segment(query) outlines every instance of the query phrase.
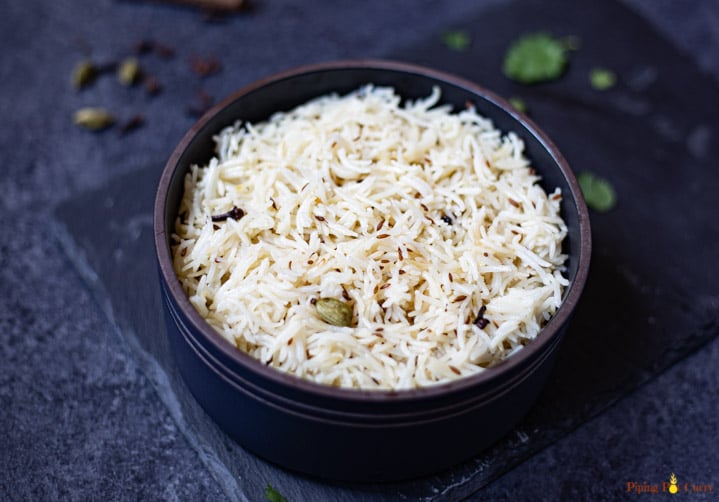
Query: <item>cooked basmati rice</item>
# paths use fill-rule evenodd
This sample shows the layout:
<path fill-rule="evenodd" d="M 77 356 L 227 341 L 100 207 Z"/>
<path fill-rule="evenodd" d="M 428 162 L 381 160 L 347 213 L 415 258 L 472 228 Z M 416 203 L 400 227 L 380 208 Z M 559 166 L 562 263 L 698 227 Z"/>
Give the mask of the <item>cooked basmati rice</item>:
<path fill-rule="evenodd" d="M 368 85 L 346 96 L 327 95 L 257 124 L 238 123 L 216 136 L 216 154 L 206 166 L 193 165 L 188 173 L 175 231 L 173 249 L 175 270 L 193 306 L 228 342 L 274 368 L 320 383 L 341 387 L 403 389 L 441 383 L 482 371 L 512 355 L 533 339 L 559 306 L 567 280 L 562 275 L 566 258 L 560 246 L 568 230 L 559 213 L 562 192 L 557 188 L 548 197 L 523 154 L 524 144 L 512 131 L 504 135 L 471 107 L 454 114 L 449 106 L 438 106 L 440 91 L 436 87 L 428 98 L 403 104 L 393 89 Z M 354 315 L 351 327 L 333 326 L 319 318 L 314 303 L 318 298 L 337 298 L 352 306 Z M 242 218 L 211 219 L 237 207 L 245 213 Z"/>

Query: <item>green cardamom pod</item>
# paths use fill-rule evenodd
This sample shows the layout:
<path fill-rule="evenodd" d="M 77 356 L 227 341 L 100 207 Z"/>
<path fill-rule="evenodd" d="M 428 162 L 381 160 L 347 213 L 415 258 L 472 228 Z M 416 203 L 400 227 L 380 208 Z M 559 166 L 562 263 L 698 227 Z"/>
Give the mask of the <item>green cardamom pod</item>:
<path fill-rule="evenodd" d="M 353 314 L 353 308 L 348 304 L 340 300 L 332 298 L 321 298 L 316 301 L 315 306 L 321 319 L 327 323 L 337 326 L 347 327 L 351 325 Z"/>
<path fill-rule="evenodd" d="M 131 86 L 138 82 L 141 72 L 139 61 L 135 58 L 131 57 L 123 60 L 118 67 L 117 72 L 117 77 L 120 82 L 121 83 L 126 86 Z"/>
<path fill-rule="evenodd" d="M 92 131 L 98 131 L 106 128 L 112 125 L 115 121 L 114 115 L 102 108 L 87 107 L 76 111 L 74 115 L 74 123 L 77 125 Z"/>
<path fill-rule="evenodd" d="M 91 61 L 81 61 L 75 68 L 72 75 L 72 84 L 78 90 L 92 83 L 98 75 L 98 69 Z"/>

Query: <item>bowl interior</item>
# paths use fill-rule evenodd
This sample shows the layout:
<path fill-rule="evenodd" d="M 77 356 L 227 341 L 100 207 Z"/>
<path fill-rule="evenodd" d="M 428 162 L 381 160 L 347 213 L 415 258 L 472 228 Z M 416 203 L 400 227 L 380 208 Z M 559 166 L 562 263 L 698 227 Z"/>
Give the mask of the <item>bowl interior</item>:
<path fill-rule="evenodd" d="M 590 235 L 587 209 L 575 178 L 567 163 L 547 136 L 529 119 L 516 111 L 503 99 L 491 92 L 463 79 L 418 66 L 384 61 L 357 61 L 328 63 L 292 70 L 249 85 L 221 102 L 200 119 L 184 137 L 168 161 L 159 185 L 155 209 L 155 225 L 156 247 L 163 279 L 170 292 L 198 330 L 238 363 L 277 380 L 317 392 L 366 398 L 369 393 L 346 389 L 329 388 L 266 367 L 228 344 L 203 321 L 187 300 L 174 273 L 170 249 L 170 238 L 184 187 L 183 180 L 190 165 L 206 163 L 214 153 L 213 137 L 223 128 L 240 120 L 254 122 L 264 120 L 276 112 L 289 110 L 314 98 L 331 93 L 346 94 L 367 83 L 393 87 L 406 101 L 427 97 L 436 85 L 442 90 L 441 103 L 452 105 L 455 110 L 462 110 L 469 101 L 476 107 L 478 113 L 491 119 L 496 127 L 504 133 L 513 131 L 525 141 L 525 153 L 542 179 L 541 184 L 547 191 L 559 186 L 563 192 L 562 214 L 569 231 L 564 243 L 564 251 L 569 256 L 566 273 L 570 284 L 565 290 L 562 306 L 534 340 L 522 350 L 490 370 L 452 382 L 431 387 L 396 392 L 370 391 L 372 398 L 406 396 L 410 398 L 439 393 L 489 380 L 496 374 L 510 371 L 543 347 L 566 324 L 579 298 L 587 276 L 590 251 Z"/>

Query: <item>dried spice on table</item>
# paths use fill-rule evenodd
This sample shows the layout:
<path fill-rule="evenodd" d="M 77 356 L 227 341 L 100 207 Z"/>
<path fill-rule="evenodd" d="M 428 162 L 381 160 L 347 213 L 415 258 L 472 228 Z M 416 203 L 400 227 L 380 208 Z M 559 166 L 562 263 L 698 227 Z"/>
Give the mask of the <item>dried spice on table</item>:
<path fill-rule="evenodd" d="M 192 56 L 189 61 L 190 67 L 195 74 L 201 78 L 204 78 L 217 73 L 221 70 L 222 66 L 219 59 L 214 56 L 201 57 L 199 56 Z"/>
<path fill-rule="evenodd" d="M 200 89 L 196 94 L 195 102 L 187 107 L 187 113 L 194 117 L 199 117 L 201 116 L 210 109 L 214 102 L 214 100 L 204 89 Z"/>
<path fill-rule="evenodd" d="M 121 135 L 127 134 L 141 127 L 145 124 L 145 119 L 144 115 L 140 114 L 135 114 L 129 119 L 123 123 L 119 127 L 119 131 Z"/>

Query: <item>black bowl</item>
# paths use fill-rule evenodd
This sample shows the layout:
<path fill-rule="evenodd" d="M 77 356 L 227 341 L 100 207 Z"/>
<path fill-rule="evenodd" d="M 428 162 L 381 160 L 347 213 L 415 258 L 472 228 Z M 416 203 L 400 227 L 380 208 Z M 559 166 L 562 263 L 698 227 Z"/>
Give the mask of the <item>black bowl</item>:
<path fill-rule="evenodd" d="M 473 456 L 508 432 L 526 413 L 544 385 L 587 278 L 591 248 L 588 212 L 574 175 L 556 147 L 536 125 L 495 94 L 461 78 L 414 65 L 384 61 L 342 61 L 308 66 L 272 76 L 243 88 L 213 108 L 192 127 L 169 158 L 159 183 L 154 210 L 155 243 L 169 336 L 180 371 L 195 398 L 220 427 L 247 449 L 284 467 L 325 478 L 359 481 L 399 480 L 435 472 Z M 367 391 L 323 386 L 270 368 L 232 346 L 204 321 L 189 302 L 172 267 L 170 240 L 182 194 L 184 177 L 191 163 L 205 164 L 213 154 L 213 135 L 239 119 L 254 122 L 266 119 L 274 112 L 288 110 L 325 93 L 348 93 L 367 83 L 393 87 L 405 100 L 427 97 L 435 85 L 442 89 L 442 101 L 462 110 L 468 100 L 501 131 L 515 131 L 525 142 L 526 152 L 546 188 L 560 187 L 563 193 L 562 214 L 569 231 L 563 247 L 568 254 L 568 282 L 561 307 L 531 343 L 499 365 L 481 373 L 436 386 L 400 391 Z"/>

